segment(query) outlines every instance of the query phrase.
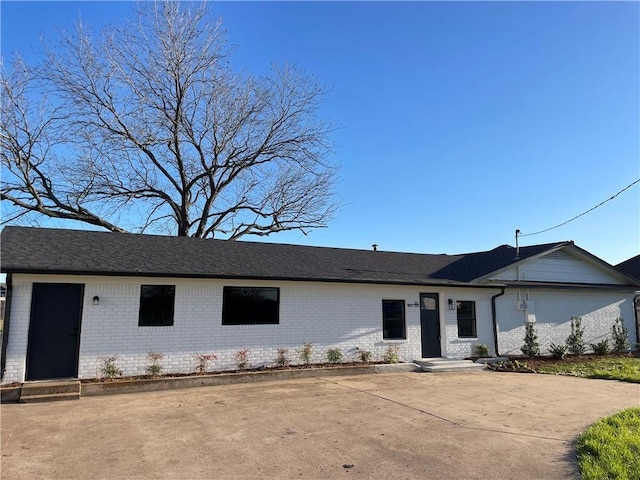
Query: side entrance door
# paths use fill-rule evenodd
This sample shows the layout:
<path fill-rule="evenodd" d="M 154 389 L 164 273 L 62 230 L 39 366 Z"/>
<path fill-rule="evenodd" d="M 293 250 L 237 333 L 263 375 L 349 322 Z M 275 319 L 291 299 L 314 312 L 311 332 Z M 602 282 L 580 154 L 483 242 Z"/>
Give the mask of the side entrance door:
<path fill-rule="evenodd" d="M 84 284 L 33 283 L 30 323 L 26 364 L 27 372 L 26 376 L 27 380 L 35 380 L 76 377 L 78 372 L 79 333 L 84 291 Z"/>
<path fill-rule="evenodd" d="M 421 333 L 422 351 L 422 358 L 441 357 L 440 331 L 439 296 L 437 293 L 420 293 L 420 300 Z"/>

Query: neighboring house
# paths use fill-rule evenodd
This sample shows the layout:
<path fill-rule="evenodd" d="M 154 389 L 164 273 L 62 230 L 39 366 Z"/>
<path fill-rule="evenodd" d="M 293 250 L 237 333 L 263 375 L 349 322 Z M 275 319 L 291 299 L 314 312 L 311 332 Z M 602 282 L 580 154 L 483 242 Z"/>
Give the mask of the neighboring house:
<path fill-rule="evenodd" d="M 640 281 L 640 254 L 614 266 L 616 269 L 626 275 Z M 635 308 L 636 330 L 640 332 L 640 292 L 635 292 L 639 294 L 635 298 Z M 640 334 L 637 339 L 638 344 L 640 344 Z"/>
<path fill-rule="evenodd" d="M 2 357 L 3 383 L 52 378 L 100 376 L 101 358 L 118 355 L 117 365 L 128 375 L 144 374 L 149 351 L 164 353 L 164 372 L 193 372 L 196 366 L 195 353 L 216 354 L 215 369 L 234 369 L 234 352 L 247 348 L 252 366 L 274 364 L 277 348 L 287 348 L 291 359 L 305 342 L 315 343 L 313 362 L 322 361 L 328 348 L 340 348 L 350 360 L 361 350 L 369 350 L 379 360 L 389 347 L 398 348 L 400 358 L 409 361 L 423 357 L 463 358 L 474 354 L 477 343 L 486 344 L 493 354 L 520 354 L 526 321 L 534 321 L 544 351 L 550 342 L 563 343 L 570 331 L 570 317 L 581 315 L 588 343 L 608 337 L 615 318 L 624 317 L 633 343 L 637 337 L 632 305 L 639 283 L 570 242 L 513 248 L 505 245 L 486 252 L 457 255 L 432 255 L 299 246 L 295 245 L 34 228 L 6 227 L 2 233 L 2 271 L 7 273 L 7 309 Z"/>
<path fill-rule="evenodd" d="M 640 254 L 616 265 L 615 268 L 619 271 L 627 275 L 636 279 L 640 280 Z"/>

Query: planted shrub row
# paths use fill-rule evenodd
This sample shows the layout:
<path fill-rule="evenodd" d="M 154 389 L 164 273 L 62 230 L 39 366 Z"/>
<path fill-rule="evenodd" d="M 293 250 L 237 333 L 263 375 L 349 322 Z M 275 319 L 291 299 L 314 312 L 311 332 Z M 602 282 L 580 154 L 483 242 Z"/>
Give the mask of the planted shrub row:
<path fill-rule="evenodd" d="M 549 347 L 549 352 L 554 359 L 563 359 L 569 354 L 581 356 L 587 352 L 587 344 L 584 338 L 584 330 L 581 317 L 575 316 L 571 318 L 571 332 L 563 344 L 558 345 L 551 343 Z M 606 338 L 596 343 L 589 344 L 593 352 L 598 355 L 605 355 L 612 352 L 619 353 L 629 352 L 630 348 L 628 337 L 628 331 L 622 318 L 617 318 L 614 322 L 611 329 L 612 334 L 611 339 Z M 524 356 L 531 357 L 540 356 L 540 346 L 534 324 L 528 322 L 525 327 L 524 345 L 520 348 Z"/>
<path fill-rule="evenodd" d="M 123 371 L 115 364 L 119 358 L 117 355 L 101 357 L 101 364 L 100 368 L 101 378 L 112 379 L 123 376 Z M 160 376 L 163 372 L 164 368 L 161 363 L 164 358 L 164 354 L 150 350 L 147 354 L 147 364 L 145 368 L 145 374 L 153 376 Z M 212 371 L 212 362 L 218 358 L 215 354 L 208 354 L 194 353 L 195 364 L 194 373 L 204 374 Z M 252 368 L 249 349 L 240 349 L 233 354 L 233 359 L 237 370 L 244 370 Z M 300 365 L 310 365 L 313 356 L 314 342 L 306 342 L 299 348 L 295 350 Z M 283 368 L 291 365 L 292 361 L 289 357 L 289 350 L 284 348 L 277 348 L 273 366 Z M 325 358 L 329 364 L 339 364 L 343 362 L 345 356 L 341 348 L 328 348 L 325 353 Z M 389 346 L 382 357 L 382 361 L 386 363 L 400 363 L 398 352 L 399 348 L 397 346 Z M 356 360 L 364 364 L 372 362 L 372 355 L 370 351 L 356 348 L 355 355 Z"/>

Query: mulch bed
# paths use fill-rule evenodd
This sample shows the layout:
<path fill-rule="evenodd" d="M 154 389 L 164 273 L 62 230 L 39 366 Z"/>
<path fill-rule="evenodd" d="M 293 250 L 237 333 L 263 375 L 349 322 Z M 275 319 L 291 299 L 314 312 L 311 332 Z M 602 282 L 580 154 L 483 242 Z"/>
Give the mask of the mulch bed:
<path fill-rule="evenodd" d="M 311 369 L 345 367 L 369 365 L 382 364 L 386 362 L 379 362 L 367 362 L 369 363 L 357 362 L 325 363 L 302 365 L 291 365 L 283 367 L 274 366 L 266 367 L 259 367 L 243 369 L 210 371 L 202 373 L 193 372 L 189 373 L 167 373 L 159 375 L 147 375 L 127 376 L 108 378 L 98 378 L 80 379 L 81 383 L 99 383 L 138 380 L 144 380 L 168 378 L 193 377 L 238 373 L 264 372 L 267 371 L 283 371 Z"/>
<path fill-rule="evenodd" d="M 510 360 L 493 364 L 488 364 L 487 367 L 496 371 L 526 373 L 536 373 L 542 365 L 551 363 L 559 365 L 567 364 L 567 365 L 595 360 L 621 358 L 640 358 L 640 351 L 636 351 L 629 353 L 616 353 L 605 355 L 586 354 L 579 356 L 568 356 L 561 360 L 553 358 L 549 356 L 542 356 L 530 358 L 521 356 L 517 357 L 511 357 Z"/>

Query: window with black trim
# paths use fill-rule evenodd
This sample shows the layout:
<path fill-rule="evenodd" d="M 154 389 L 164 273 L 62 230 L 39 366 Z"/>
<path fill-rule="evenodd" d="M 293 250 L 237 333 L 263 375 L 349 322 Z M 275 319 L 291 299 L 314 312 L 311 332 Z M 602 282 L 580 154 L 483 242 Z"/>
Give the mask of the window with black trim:
<path fill-rule="evenodd" d="M 458 337 L 463 338 L 477 338 L 475 302 L 473 301 L 456 301 L 457 311 Z"/>
<path fill-rule="evenodd" d="M 239 287 L 225 286 L 223 290 L 223 298 L 222 321 L 222 325 L 244 325 L 279 324 L 279 288 L 267 287 Z"/>
<path fill-rule="evenodd" d="M 172 326 L 174 322 L 175 285 L 141 285 L 139 317 L 139 326 Z"/>
<path fill-rule="evenodd" d="M 405 316 L 405 300 L 382 300 L 383 322 L 383 339 L 406 339 Z"/>

